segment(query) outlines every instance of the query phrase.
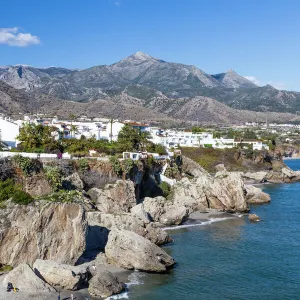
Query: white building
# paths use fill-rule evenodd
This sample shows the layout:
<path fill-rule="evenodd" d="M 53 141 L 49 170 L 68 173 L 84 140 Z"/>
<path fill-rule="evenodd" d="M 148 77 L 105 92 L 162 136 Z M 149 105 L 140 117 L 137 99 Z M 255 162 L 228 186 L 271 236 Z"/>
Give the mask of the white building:
<path fill-rule="evenodd" d="M 9 119 L 8 118 L 0 117 L 0 141 L 4 142 L 6 144 L 11 148 L 13 148 L 17 146 L 17 137 L 19 134 L 19 125 L 16 123 L 15 123 Z"/>
<path fill-rule="evenodd" d="M 168 148 L 177 147 L 178 145 L 181 147 L 208 147 L 219 148 L 223 149 L 226 148 L 233 148 L 234 139 L 213 138 L 213 133 L 205 132 L 199 133 L 195 133 L 184 131 L 180 131 L 168 130 L 164 131 L 158 128 L 151 128 L 150 132 L 152 139 L 150 140 L 154 143 L 163 145 Z"/>

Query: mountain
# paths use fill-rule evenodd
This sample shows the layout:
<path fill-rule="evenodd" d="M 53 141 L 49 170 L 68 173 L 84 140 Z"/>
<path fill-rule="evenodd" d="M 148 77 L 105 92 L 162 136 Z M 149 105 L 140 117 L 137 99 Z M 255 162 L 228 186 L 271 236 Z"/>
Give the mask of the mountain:
<path fill-rule="evenodd" d="M 28 91 L 43 86 L 47 82 L 55 78 L 60 78 L 77 71 L 57 67 L 41 68 L 35 68 L 30 66 L 18 65 L 16 66 L 9 66 L 0 68 L 0 80 L 18 89 L 24 89 Z"/>
<path fill-rule="evenodd" d="M 217 80 L 218 80 L 221 85 L 226 88 L 232 88 L 236 89 L 241 88 L 254 88 L 258 86 L 254 84 L 254 83 L 244 77 L 239 75 L 234 71 L 231 69 L 224 73 L 223 73 L 212 75 L 211 76 Z"/>
<path fill-rule="evenodd" d="M 203 123 L 236 124 L 251 121 L 264 122 L 267 117 L 270 122 L 275 122 L 300 121 L 300 116 L 286 113 L 258 112 L 234 109 L 211 98 L 200 96 L 189 99 L 172 99 L 160 94 L 153 94 L 153 90 L 136 85 L 133 90 L 135 95 L 148 93 L 147 100 L 135 97 L 129 95 L 130 90 L 124 91 L 120 94 L 112 96 L 107 99 L 97 100 L 87 103 L 83 103 L 58 99 L 50 95 L 35 93 L 28 93 L 23 90 L 16 89 L 0 81 L 0 113 L 8 114 L 17 118 L 21 118 L 20 114 L 44 114 L 50 116 L 56 115 L 64 119 L 73 114 L 80 116 L 85 115 L 91 117 L 104 117 L 124 120 L 129 119 L 146 122 L 173 125 L 191 124 L 194 120 Z"/>
<path fill-rule="evenodd" d="M 80 102 L 105 101 L 110 108 L 110 102 L 120 105 L 133 105 L 128 103 L 128 98 L 140 107 L 163 113 L 172 118 L 175 110 L 181 111 L 183 105 L 190 105 L 192 110 L 195 103 L 191 99 L 213 99 L 234 109 L 267 112 L 287 112 L 294 113 L 300 110 L 300 93 L 289 91 L 281 91 L 269 86 L 260 87 L 232 70 L 220 74 L 210 75 L 195 66 L 163 61 L 142 52 L 138 52 L 112 65 L 101 65 L 82 70 L 72 70 L 54 67 L 46 68 L 36 68 L 24 65 L 0 67 L 0 79 L 17 89 L 23 89 L 35 99 L 40 95 L 47 95 L 53 97 L 50 99 L 69 100 Z M 151 112 L 147 112 L 152 116 Z"/>

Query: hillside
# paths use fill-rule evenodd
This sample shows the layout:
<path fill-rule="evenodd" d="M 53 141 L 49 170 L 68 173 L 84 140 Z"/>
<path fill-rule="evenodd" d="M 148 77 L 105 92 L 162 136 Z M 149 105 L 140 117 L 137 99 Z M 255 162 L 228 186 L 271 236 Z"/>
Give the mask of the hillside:
<path fill-rule="evenodd" d="M 300 92 L 280 91 L 269 85 L 263 87 L 259 87 L 231 69 L 225 73 L 210 75 L 194 66 L 168 62 L 154 58 L 142 52 L 138 52 L 112 65 L 102 65 L 82 70 L 72 70 L 54 67 L 46 68 L 36 68 L 24 65 L 4 67 L 0 67 L 0 79 L 16 89 L 10 92 L 16 95 L 13 102 L 11 95 L 6 96 L 2 90 L 1 103 L 1 110 L 11 112 L 36 111 L 40 110 L 58 114 L 68 112 L 71 106 L 75 114 L 91 115 L 148 120 L 162 119 L 171 120 L 198 121 L 208 123 L 240 123 L 246 121 L 273 121 L 283 122 L 292 120 L 299 120 L 298 116 L 292 114 L 300 110 Z M 73 100 L 78 104 L 68 102 Z M 290 114 L 279 114 L 285 112 Z"/>
<path fill-rule="evenodd" d="M 270 122 L 300 121 L 300 116 L 286 113 L 267 113 L 233 109 L 213 99 L 206 97 L 197 97 L 190 99 L 172 99 L 160 94 L 152 94 L 152 90 L 138 89 L 138 86 L 134 88 L 134 93 L 137 97 L 140 92 L 144 95 L 148 91 L 148 95 L 146 100 L 128 95 L 129 91 L 107 98 L 86 103 L 59 99 L 49 95 L 34 93 L 27 93 L 22 90 L 18 90 L 0 81 L 0 113 L 12 115 L 31 113 L 42 113 L 48 115 L 56 115 L 65 118 L 72 114 L 79 116 L 85 115 L 91 117 L 105 117 L 117 119 L 129 119 L 153 123 L 178 124 L 196 121 L 203 123 L 235 124 L 242 123 L 246 121 L 253 121 L 264 122 L 267 117 Z"/>

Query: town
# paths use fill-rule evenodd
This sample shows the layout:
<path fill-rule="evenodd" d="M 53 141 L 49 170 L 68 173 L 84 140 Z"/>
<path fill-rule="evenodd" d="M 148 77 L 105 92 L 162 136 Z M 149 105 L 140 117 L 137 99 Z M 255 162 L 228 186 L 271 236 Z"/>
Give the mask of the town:
<path fill-rule="evenodd" d="M 20 130 L 27 124 L 36 125 L 51 128 L 51 136 L 56 140 L 68 140 L 93 139 L 97 141 L 104 141 L 112 143 L 116 142 L 122 129 L 126 125 L 142 133 L 146 133 L 147 139 L 155 145 L 159 145 L 168 151 L 173 149 L 186 147 L 207 148 L 224 149 L 241 148 L 255 150 L 270 150 L 274 143 L 275 138 L 280 137 L 283 141 L 288 143 L 298 138 L 300 125 L 290 124 L 268 124 L 268 122 L 260 124 L 256 123 L 246 123 L 241 125 L 227 126 L 215 126 L 205 127 L 194 126 L 183 128 L 164 128 L 130 120 L 119 120 L 104 118 L 95 118 L 92 120 L 85 116 L 78 117 L 71 115 L 65 120 L 60 120 L 56 117 L 47 117 L 38 115 L 32 116 L 27 115 L 20 119 L 12 119 L 4 115 L 0 115 L 0 139 L 2 151 L 2 156 L 9 156 L 3 152 L 11 151 L 16 152 L 32 152 L 19 147 L 22 141 L 18 139 L 20 135 Z M 129 152 L 130 158 L 136 159 L 140 155 L 130 152 L 134 149 L 127 149 L 125 147 L 123 152 Z M 89 149 L 89 156 L 97 156 L 98 153 L 96 149 Z M 64 157 L 69 157 L 67 152 Z M 140 152 L 146 149 L 140 149 Z"/>

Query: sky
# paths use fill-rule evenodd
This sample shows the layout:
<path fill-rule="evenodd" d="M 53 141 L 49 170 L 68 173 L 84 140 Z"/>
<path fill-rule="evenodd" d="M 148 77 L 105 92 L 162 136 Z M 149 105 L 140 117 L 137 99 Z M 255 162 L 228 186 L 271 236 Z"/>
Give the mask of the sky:
<path fill-rule="evenodd" d="M 33 0 L 15 0 L 1 2 L 0 39 L 0 66 L 20 64 L 31 65 L 38 67 L 57 66 L 82 69 L 97 65 L 114 63 L 138 51 L 144 52 L 154 57 L 168 61 L 194 65 L 209 74 L 221 73 L 231 69 L 261 85 L 270 84 L 277 88 L 300 91 L 300 62 L 299 58 L 300 50 L 300 0 L 133 0 L 53 0 L 49 1 Z"/>

